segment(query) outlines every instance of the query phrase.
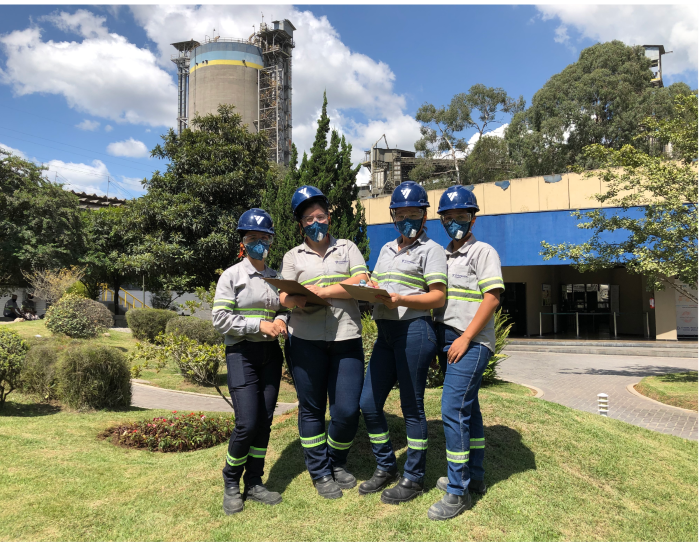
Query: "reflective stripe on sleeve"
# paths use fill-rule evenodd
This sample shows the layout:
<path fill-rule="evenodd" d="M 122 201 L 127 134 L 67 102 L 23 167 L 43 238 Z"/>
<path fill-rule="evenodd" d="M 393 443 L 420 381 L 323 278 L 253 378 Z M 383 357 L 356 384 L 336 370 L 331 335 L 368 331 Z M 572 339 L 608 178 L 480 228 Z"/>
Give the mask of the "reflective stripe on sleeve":
<path fill-rule="evenodd" d="M 368 269 L 367 269 L 366 265 L 359 265 L 350 268 L 350 273 L 352 276 L 356 276 L 363 273 L 368 273 Z"/>
<path fill-rule="evenodd" d="M 483 301 L 483 296 L 481 292 L 477 291 L 463 289 L 453 288 L 447 288 L 447 300 L 459 300 L 464 301 L 479 302 Z"/>
<path fill-rule="evenodd" d="M 425 280 L 427 285 L 438 283 L 442 283 L 447 285 L 447 275 L 439 272 L 429 273 L 425 274 Z"/>
<path fill-rule="evenodd" d="M 213 303 L 212 311 L 223 310 L 227 310 L 232 311 L 235 304 L 235 300 L 217 299 Z"/>
<path fill-rule="evenodd" d="M 455 463 L 464 463 L 468 462 L 469 456 L 469 451 L 452 452 L 446 449 L 447 461 Z"/>
<path fill-rule="evenodd" d="M 485 438 L 473 438 L 471 439 L 470 440 L 470 448 L 473 449 L 484 449 L 485 447 Z"/>
<path fill-rule="evenodd" d="M 306 437 L 300 437 L 302 446 L 305 448 L 310 448 L 321 445 L 326 443 L 326 434 L 324 433 L 317 436 L 310 437 L 304 438 Z"/>
<path fill-rule="evenodd" d="M 234 457 L 227 453 L 226 462 L 227 460 L 228 465 L 232 466 L 233 467 L 240 466 L 246 463 L 248 455 L 242 456 L 244 457 L 238 458 Z"/>
<path fill-rule="evenodd" d="M 233 308 L 232 312 L 241 315 L 246 318 L 273 319 L 277 313 L 275 310 L 264 309 L 260 308 Z"/>
<path fill-rule="evenodd" d="M 428 447 L 428 439 L 421 440 L 415 439 L 407 438 L 408 446 L 410 449 L 419 450 L 426 450 Z"/>
<path fill-rule="evenodd" d="M 346 450 L 350 448 L 353 442 L 351 441 L 347 443 L 342 443 L 334 441 L 330 436 L 329 434 L 328 437 L 328 445 L 335 449 L 340 450 Z"/>
<path fill-rule="evenodd" d="M 480 291 L 483 293 L 494 288 L 504 288 L 503 279 L 500 277 L 491 277 L 479 281 L 478 283 Z"/>
<path fill-rule="evenodd" d="M 378 434 L 368 434 L 369 436 L 370 442 L 373 444 L 380 444 L 387 443 L 389 440 L 389 432 L 384 432 L 386 433 Z"/>
<path fill-rule="evenodd" d="M 399 272 L 394 272 L 376 273 L 373 274 L 373 279 L 379 283 L 390 282 L 396 282 L 404 285 L 422 289 L 426 289 L 425 279 L 421 277 L 410 276 Z"/>

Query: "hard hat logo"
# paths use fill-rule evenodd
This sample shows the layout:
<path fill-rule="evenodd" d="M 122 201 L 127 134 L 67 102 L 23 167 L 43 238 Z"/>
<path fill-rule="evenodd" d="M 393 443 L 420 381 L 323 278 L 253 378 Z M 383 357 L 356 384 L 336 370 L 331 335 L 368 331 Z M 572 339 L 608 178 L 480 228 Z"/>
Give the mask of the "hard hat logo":
<path fill-rule="evenodd" d="M 402 190 L 401 191 L 403 196 L 406 198 L 411 194 L 411 190 L 409 189 L 404 189 Z"/>
<path fill-rule="evenodd" d="M 457 192 L 452 192 L 447 194 L 450 200 L 454 200 L 457 195 L 458 195 Z"/>
<path fill-rule="evenodd" d="M 259 216 L 254 216 L 255 219 L 259 224 L 263 222 L 264 218 L 265 217 Z"/>

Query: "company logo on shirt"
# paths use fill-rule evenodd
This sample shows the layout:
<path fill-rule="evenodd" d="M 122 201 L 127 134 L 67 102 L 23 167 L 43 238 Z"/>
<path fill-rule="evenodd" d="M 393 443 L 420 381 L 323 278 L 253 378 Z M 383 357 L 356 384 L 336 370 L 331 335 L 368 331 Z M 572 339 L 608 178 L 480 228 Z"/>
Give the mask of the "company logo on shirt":
<path fill-rule="evenodd" d="M 410 189 L 405 189 L 401 190 L 402 193 L 405 199 L 406 198 L 407 198 L 411 191 Z"/>

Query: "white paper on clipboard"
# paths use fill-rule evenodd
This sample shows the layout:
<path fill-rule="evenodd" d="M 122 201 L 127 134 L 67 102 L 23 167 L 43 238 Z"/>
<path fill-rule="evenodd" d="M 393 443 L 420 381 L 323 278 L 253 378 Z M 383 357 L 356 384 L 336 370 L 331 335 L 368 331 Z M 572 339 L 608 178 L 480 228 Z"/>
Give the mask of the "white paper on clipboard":
<path fill-rule="evenodd" d="M 390 297 L 389 293 L 383 289 L 357 285 L 347 285 L 341 283 L 341 286 L 349 293 L 351 297 L 357 300 L 366 301 L 372 303 L 382 303 L 374 296 L 379 295 Z"/>

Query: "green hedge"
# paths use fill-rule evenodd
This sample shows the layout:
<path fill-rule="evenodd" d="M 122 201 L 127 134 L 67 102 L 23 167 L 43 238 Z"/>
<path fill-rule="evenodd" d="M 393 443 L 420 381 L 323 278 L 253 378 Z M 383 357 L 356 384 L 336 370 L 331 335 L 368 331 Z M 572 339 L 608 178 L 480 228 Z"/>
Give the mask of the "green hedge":
<path fill-rule="evenodd" d="M 16 332 L 2 328 L 0 331 L 0 409 L 4 406 L 7 395 L 15 389 L 19 388 L 21 384 L 21 373 L 23 366 L 25 356 L 28 350 L 28 345 Z"/>
<path fill-rule="evenodd" d="M 131 375 L 126 355 L 117 349 L 103 345 L 87 343 L 82 345 L 69 347 L 61 352 L 56 363 L 56 372 L 58 384 L 58 394 L 62 402 L 76 409 L 99 409 L 121 407 L 128 407 L 131 403 Z"/>
<path fill-rule="evenodd" d="M 45 318 L 45 327 L 54 334 L 62 334 L 74 338 L 93 338 L 113 326 L 113 316 L 103 304 L 73 293 L 64 295 L 59 301 L 48 309 Z"/>
<path fill-rule="evenodd" d="M 69 347 L 79 345 L 77 341 L 64 338 L 53 338 L 49 339 L 40 339 L 33 343 L 25 358 L 21 378 L 23 391 L 33 394 L 43 400 L 47 401 L 59 398 L 56 367 L 60 354 Z"/>
<path fill-rule="evenodd" d="M 167 310 L 144 308 L 138 309 L 130 309 L 126 314 L 126 320 L 129 327 L 132 331 L 133 336 L 139 340 L 154 343 L 155 339 L 160 333 L 164 333 L 168 322 L 178 316 L 174 311 Z"/>
<path fill-rule="evenodd" d="M 205 321 L 193 316 L 179 316 L 169 320 L 166 326 L 165 334 L 173 333 L 182 335 L 194 340 L 200 344 L 216 345 L 223 344 L 224 340 L 224 336 L 215 329 L 211 321 Z"/>

